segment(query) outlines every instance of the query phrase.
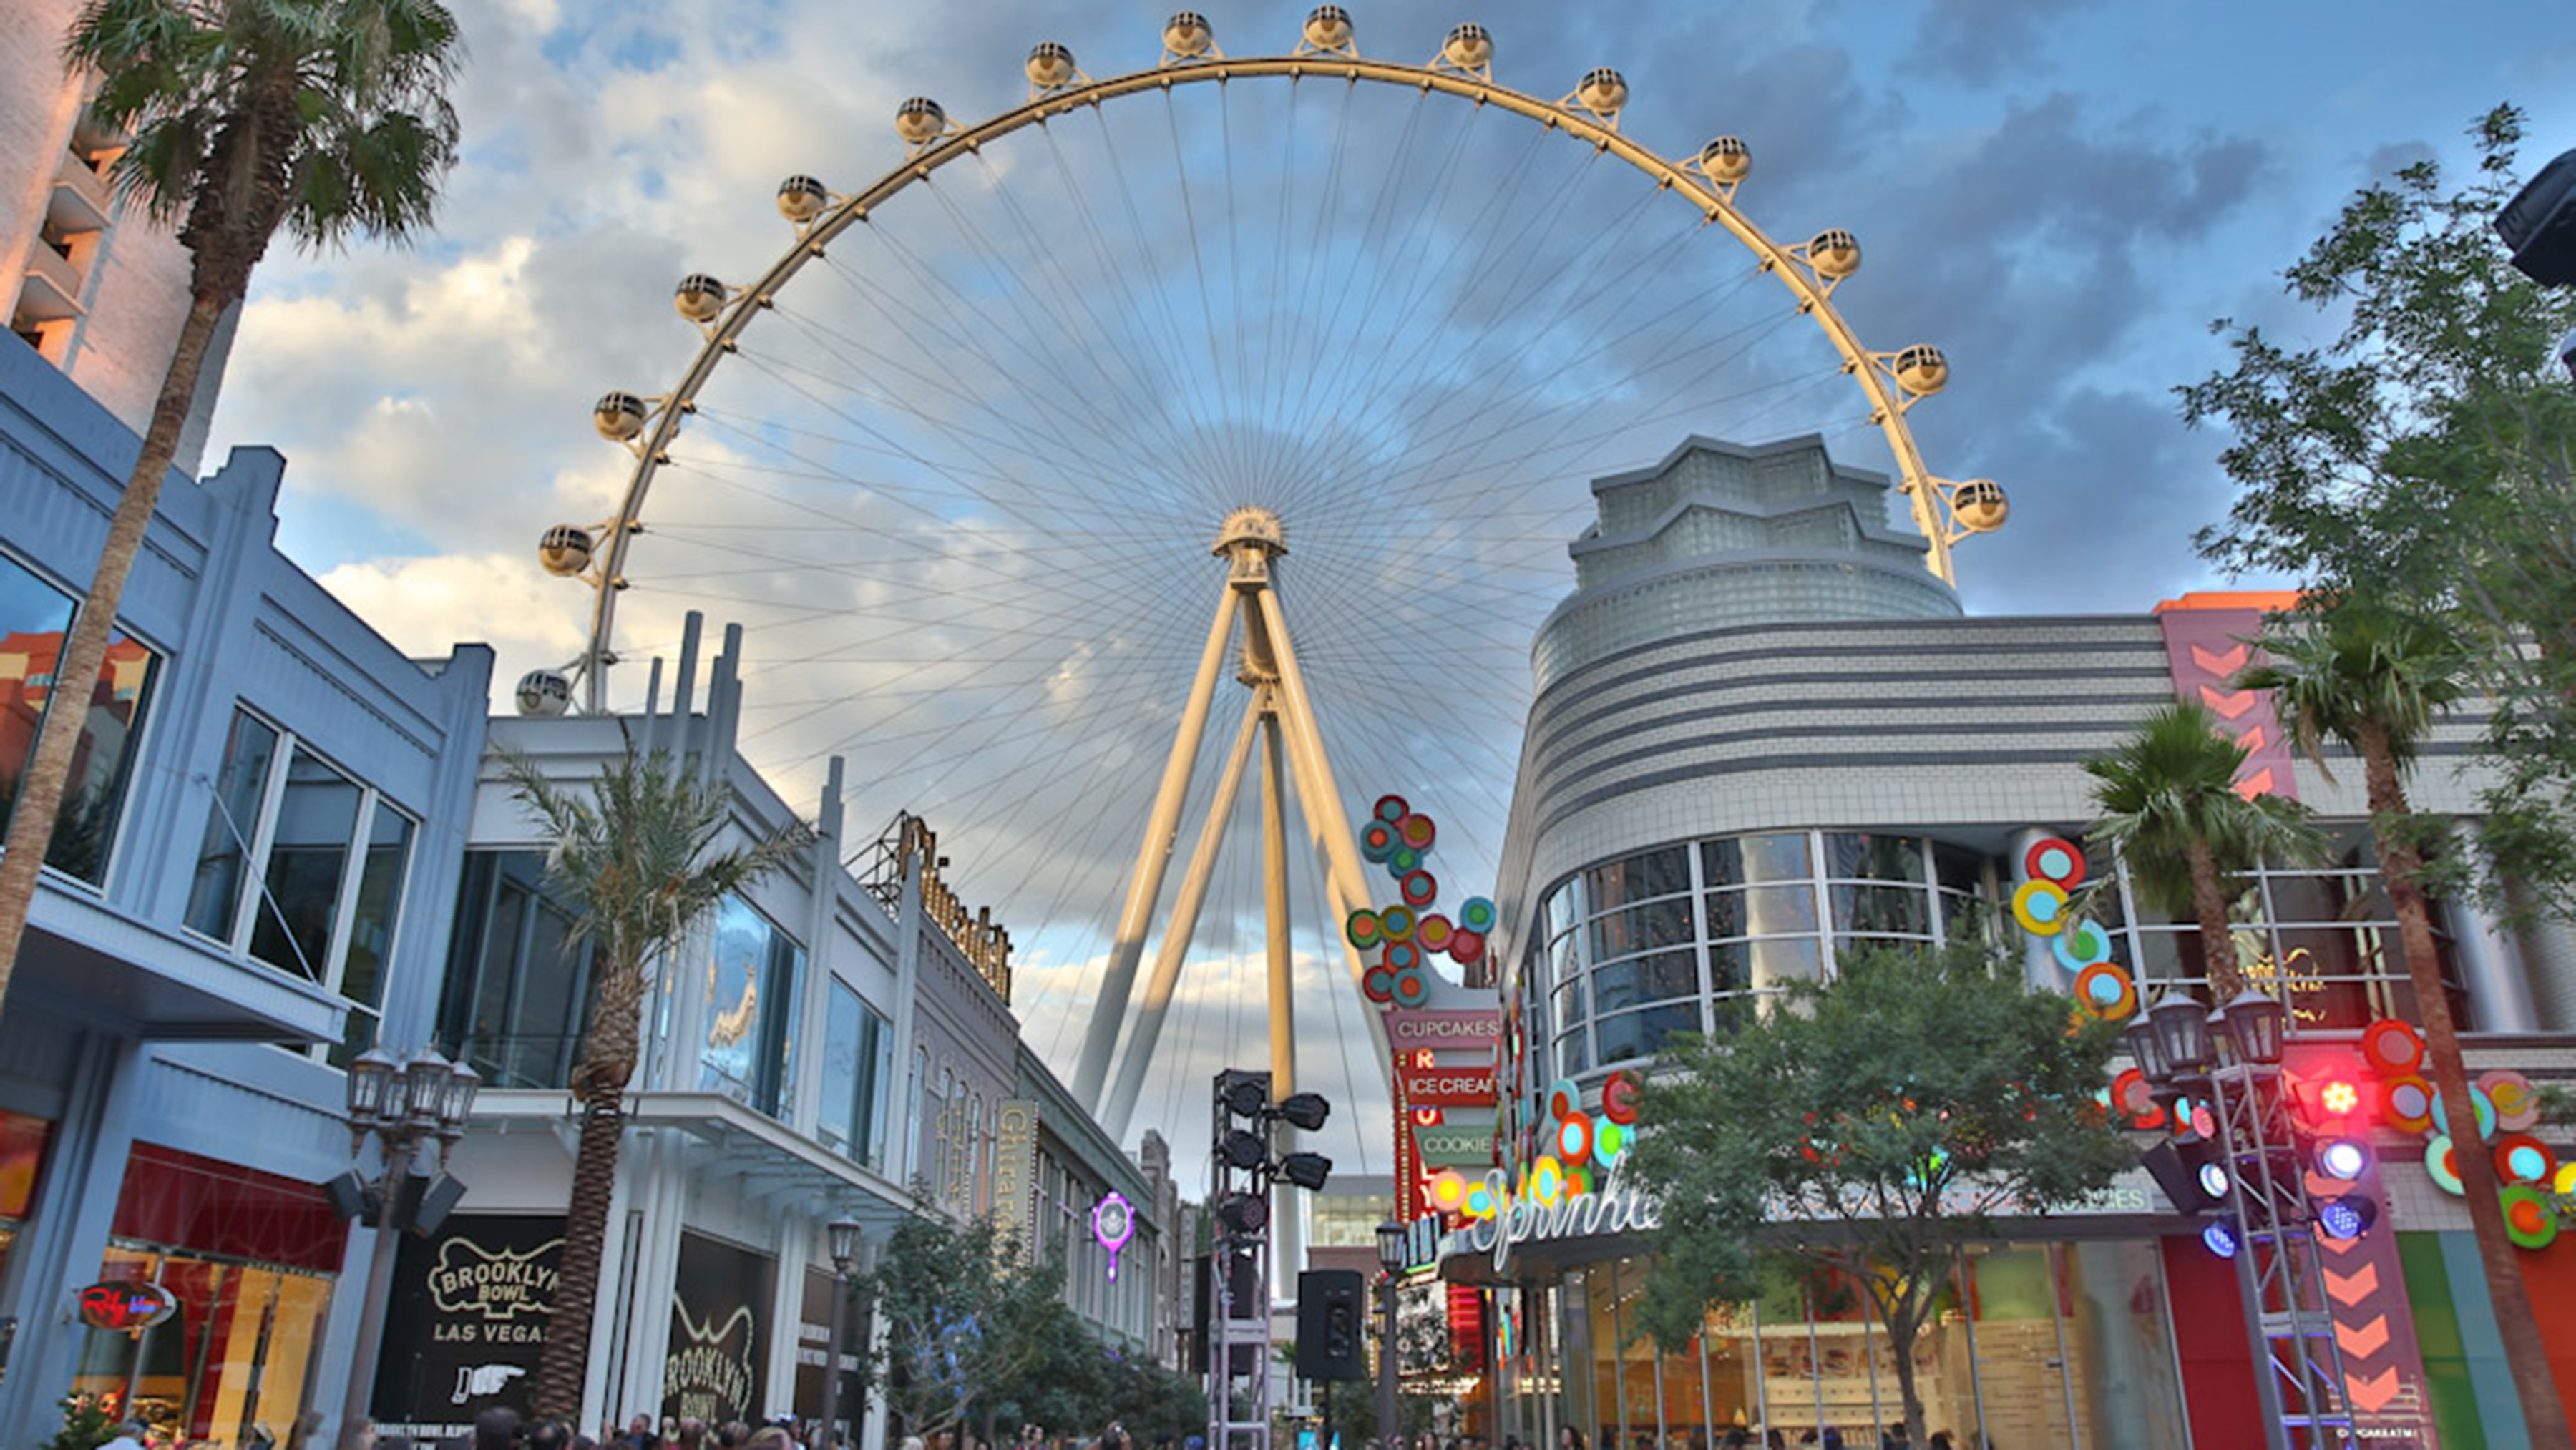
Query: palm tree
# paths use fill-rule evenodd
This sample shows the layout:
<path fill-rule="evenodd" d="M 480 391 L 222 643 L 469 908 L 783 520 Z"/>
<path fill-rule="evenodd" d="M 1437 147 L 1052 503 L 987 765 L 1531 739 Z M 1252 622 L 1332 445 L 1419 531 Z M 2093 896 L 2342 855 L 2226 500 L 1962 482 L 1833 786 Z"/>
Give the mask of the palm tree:
<path fill-rule="evenodd" d="M 65 62 L 100 76 L 90 112 L 131 138 L 113 173 L 118 192 L 159 224 L 174 224 L 191 255 L 190 304 L 143 439 L 56 674 L 77 685 L 98 676 L 125 585 L 190 413 L 209 346 L 223 316 L 245 297 L 251 273 L 280 228 L 307 245 L 338 244 L 354 233 L 401 241 L 427 226 L 440 180 L 456 156 L 457 123 L 444 92 L 461 55 L 456 22 L 438 0 L 90 0 L 66 41 Z M 84 686 L 53 691 L 0 858 L 0 999 L 4 999 L 92 697 Z"/>
<path fill-rule="evenodd" d="M 571 940 L 596 954 L 596 988 L 570 1086 L 583 1107 L 558 1283 L 532 1398 L 535 1415 L 576 1423 L 624 1117 L 623 1095 L 636 1067 L 644 1009 L 659 961 L 678 952 L 694 926 L 722 901 L 785 863 L 807 838 L 794 826 L 740 849 L 714 850 L 732 820 L 729 789 L 701 784 L 687 764 L 658 749 L 640 756 L 630 743 L 622 755 L 606 762 L 589 791 L 564 789 L 525 756 L 503 752 L 504 771 L 516 797 L 538 817 L 548 842 L 547 881 L 580 913 Z"/>
<path fill-rule="evenodd" d="M 2240 795 L 2234 783 L 2249 751 L 2224 733 L 2214 713 L 2198 701 L 2182 701 L 2155 710 L 2112 752 L 2085 762 L 2084 769 L 2095 778 L 2094 801 L 2103 814 L 2088 836 L 2113 847 L 2140 893 L 2159 911 L 2192 913 L 2198 924 L 2207 975 L 2216 1001 L 2231 1001 L 2246 986 L 2227 921 L 2225 881 L 2267 857 L 2278 860 L 2314 859 L 2322 847 L 2305 808 L 2281 795 Z"/>
<path fill-rule="evenodd" d="M 2315 601 L 2265 633 L 2258 644 L 2271 657 L 2240 675 L 2237 687 L 2271 690 L 2283 726 L 2322 772 L 2326 741 L 2341 743 L 2360 757 L 2381 875 L 2399 923 L 2400 941 L 2430 1060 L 2491 1299 L 2504 1333 L 2506 1351 L 2533 1445 L 2563 1450 L 2571 1443 L 2564 1405 L 2556 1394 L 2514 1248 L 2507 1236 L 2492 1160 L 2483 1148 L 2456 1027 L 2433 939 L 2429 903 L 2422 881 L 2424 862 L 2404 785 L 2436 720 L 2472 694 L 2476 657 L 2459 636 L 2440 620 L 2350 599 Z"/>

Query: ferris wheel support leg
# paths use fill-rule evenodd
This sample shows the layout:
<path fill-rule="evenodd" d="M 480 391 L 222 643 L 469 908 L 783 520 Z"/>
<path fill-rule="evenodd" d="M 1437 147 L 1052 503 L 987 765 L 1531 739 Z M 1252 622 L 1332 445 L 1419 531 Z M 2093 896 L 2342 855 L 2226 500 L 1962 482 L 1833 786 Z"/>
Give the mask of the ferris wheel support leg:
<path fill-rule="evenodd" d="M 1275 708 L 1276 686 L 1263 686 L 1255 696 L 1265 707 L 1262 714 L 1262 846 L 1269 1019 L 1268 1028 L 1273 1102 L 1298 1092 L 1293 1001 L 1293 962 L 1287 869 L 1286 817 L 1280 722 Z M 1284 1183 L 1274 1189 L 1273 1220 L 1278 1265 L 1273 1276 L 1273 1299 L 1304 1266 L 1300 1192 Z M 1282 1124 L 1280 1151 L 1293 1150 L 1296 1133 Z"/>
<path fill-rule="evenodd" d="M 1276 591 L 1264 589 L 1255 592 L 1276 660 L 1291 767 L 1295 772 L 1300 803 L 1322 839 L 1332 893 L 1345 913 L 1368 903 L 1369 895 L 1356 844 L 1332 771 L 1294 646 Z M 1364 1009 L 1382 1066 L 1391 1062 L 1384 1024 L 1375 1012 Z M 1349 956 L 1355 990 L 1360 984 L 1361 966 L 1355 954 Z"/>
<path fill-rule="evenodd" d="M 1074 1089 L 1075 1100 L 1098 1110 L 1132 987 L 1149 919 L 1156 904 L 1177 833 L 1178 819 L 1239 605 L 1237 592 L 1230 584 L 1224 589 L 1151 811 L 1117 929 L 1117 933 L 1078 1064 Z"/>
<path fill-rule="evenodd" d="M 1131 1032 L 1100 1121 L 1116 1142 L 1124 1143 L 1150 1062 L 1202 910 L 1227 823 L 1232 815 L 1256 730 L 1266 707 L 1258 692 L 1248 704 L 1190 860 Z"/>

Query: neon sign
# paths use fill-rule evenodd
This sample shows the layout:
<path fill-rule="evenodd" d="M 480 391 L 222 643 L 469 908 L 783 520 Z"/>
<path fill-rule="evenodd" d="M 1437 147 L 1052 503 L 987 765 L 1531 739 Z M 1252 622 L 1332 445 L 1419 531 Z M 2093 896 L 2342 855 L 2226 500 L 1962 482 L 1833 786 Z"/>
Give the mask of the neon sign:
<path fill-rule="evenodd" d="M 1117 1277 L 1119 1252 L 1131 1241 L 1134 1231 L 1134 1213 L 1131 1203 L 1113 1189 L 1098 1201 L 1091 1213 L 1091 1224 L 1095 1239 L 1107 1253 L 1107 1279 L 1113 1283 Z"/>
<path fill-rule="evenodd" d="M 102 1330 L 132 1332 L 150 1328 L 167 1320 L 177 1311 L 178 1303 L 172 1292 L 157 1283 L 130 1281 L 107 1281 L 85 1287 L 78 1292 L 78 1312 L 83 1323 Z"/>

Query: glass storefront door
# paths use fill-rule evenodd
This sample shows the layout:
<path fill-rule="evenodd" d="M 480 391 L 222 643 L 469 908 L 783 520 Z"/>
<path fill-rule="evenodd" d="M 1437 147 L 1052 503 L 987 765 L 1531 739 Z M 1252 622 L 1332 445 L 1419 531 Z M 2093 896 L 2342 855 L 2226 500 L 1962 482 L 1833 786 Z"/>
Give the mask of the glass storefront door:
<path fill-rule="evenodd" d="M 176 1255 L 119 1244 L 106 1254 L 101 1279 L 159 1283 L 171 1291 L 180 1309 L 159 1326 L 132 1333 L 86 1330 L 71 1392 L 92 1397 L 146 1422 L 158 1443 L 257 1448 L 283 1441 L 304 1405 L 332 1284 L 327 1276 L 295 1269 Z"/>

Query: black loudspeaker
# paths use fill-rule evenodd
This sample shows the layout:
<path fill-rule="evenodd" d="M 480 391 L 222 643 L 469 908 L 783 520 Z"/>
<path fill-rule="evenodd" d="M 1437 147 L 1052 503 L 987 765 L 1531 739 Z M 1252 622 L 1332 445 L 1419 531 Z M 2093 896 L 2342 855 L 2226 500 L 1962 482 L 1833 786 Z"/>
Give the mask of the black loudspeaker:
<path fill-rule="evenodd" d="M 461 1180 L 443 1172 L 429 1181 L 411 1208 L 409 1230 L 418 1237 L 429 1238 L 437 1232 L 465 1194 L 466 1187 Z"/>
<path fill-rule="evenodd" d="M 1362 1274 L 1349 1270 L 1311 1270 L 1301 1273 L 1298 1280 L 1296 1374 L 1309 1381 L 1355 1381 L 1367 1378 L 1364 1337 L 1362 1330 L 1365 1288 Z"/>
<path fill-rule="evenodd" d="M 322 1188 L 335 1214 L 344 1221 L 372 1217 L 373 1209 L 372 1195 L 363 1178 L 352 1169 L 325 1182 Z"/>
<path fill-rule="evenodd" d="M 1207 1371 L 1211 1293 L 1210 1256 L 1203 1254 L 1191 1258 L 1191 1272 L 1193 1291 L 1193 1310 L 1187 1338 L 1186 1372 L 1193 1376 L 1203 1376 Z"/>

